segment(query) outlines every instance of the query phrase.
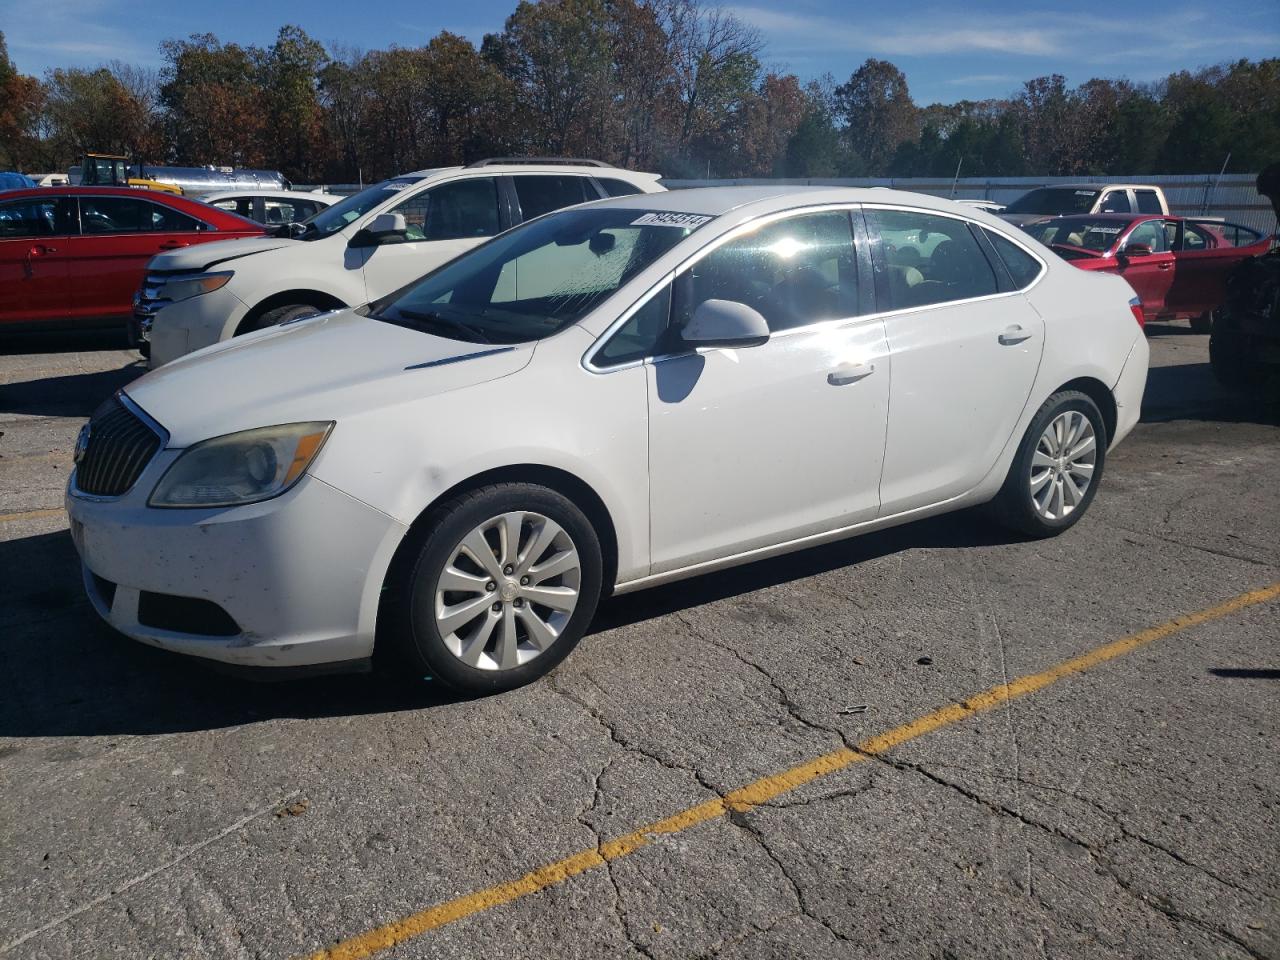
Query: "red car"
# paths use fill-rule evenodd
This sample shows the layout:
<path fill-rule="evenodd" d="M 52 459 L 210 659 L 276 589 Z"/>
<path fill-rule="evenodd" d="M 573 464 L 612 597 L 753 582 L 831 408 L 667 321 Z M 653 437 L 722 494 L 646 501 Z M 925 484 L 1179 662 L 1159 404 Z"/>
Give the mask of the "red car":
<path fill-rule="evenodd" d="M 253 221 L 187 198 L 146 190 L 116 187 L 63 187 L 13 190 L 0 193 L 0 332 L 104 323 L 127 323 L 132 316 L 132 299 L 143 278 L 148 261 L 162 250 L 219 240 L 264 235 L 264 229 Z"/>
<path fill-rule="evenodd" d="M 1122 275 L 1139 295 L 1146 320 L 1190 318 L 1193 330 L 1206 333 L 1212 322 L 1212 313 L 1225 301 L 1225 279 L 1236 264 L 1246 258 L 1267 252 L 1271 240 L 1250 228 L 1224 222 L 1164 215 L 1090 214 L 1043 219 L 1024 225 L 1026 231 L 1081 269 L 1106 271 Z"/>

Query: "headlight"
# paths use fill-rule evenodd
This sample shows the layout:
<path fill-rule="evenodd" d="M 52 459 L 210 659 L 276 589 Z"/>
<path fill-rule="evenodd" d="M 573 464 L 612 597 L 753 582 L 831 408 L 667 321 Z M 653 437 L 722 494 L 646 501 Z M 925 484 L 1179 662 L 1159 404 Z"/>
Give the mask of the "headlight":
<path fill-rule="evenodd" d="M 166 282 L 162 288 L 163 298 L 172 302 L 177 302 L 214 291 L 225 285 L 233 276 L 232 270 L 171 279 Z"/>
<path fill-rule="evenodd" d="M 253 503 L 278 496 L 292 487 L 305 472 L 322 447 L 334 424 L 330 421 L 296 423 L 254 429 L 211 439 L 194 445 L 181 454 L 161 478 L 147 503 L 154 507 L 220 507 Z"/>

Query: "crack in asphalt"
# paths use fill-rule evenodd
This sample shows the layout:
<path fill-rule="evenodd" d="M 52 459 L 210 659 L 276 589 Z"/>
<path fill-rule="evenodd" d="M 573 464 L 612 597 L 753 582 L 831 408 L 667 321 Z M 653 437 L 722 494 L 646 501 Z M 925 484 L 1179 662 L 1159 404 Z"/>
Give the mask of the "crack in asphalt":
<path fill-rule="evenodd" d="M 1111 878 L 1118 888 L 1135 901 L 1171 921 L 1189 924 L 1238 947 L 1254 960 L 1265 960 L 1265 956 L 1229 930 L 1179 910 L 1157 896 L 1142 892 L 1121 876 L 1104 854 L 1108 845 L 1098 847 L 1058 827 L 1043 823 L 1004 805 L 987 799 L 971 789 L 940 776 L 919 763 L 897 760 L 878 754 L 866 754 L 871 758 L 903 772 L 914 772 L 941 786 L 950 789 L 974 803 L 998 815 L 1013 818 L 1021 823 L 1059 838 L 1081 849 Z M 1037 896 L 1036 900 L 1045 908 L 1056 914 L 1052 907 Z"/>
<path fill-rule="evenodd" d="M 1108 521 L 1109 526 L 1114 529 L 1142 536 L 1147 536 L 1165 543 L 1205 553 L 1227 559 L 1235 560 L 1270 569 L 1277 569 L 1277 564 L 1229 551 L 1188 542 L 1148 531 L 1140 530 L 1113 523 Z"/>

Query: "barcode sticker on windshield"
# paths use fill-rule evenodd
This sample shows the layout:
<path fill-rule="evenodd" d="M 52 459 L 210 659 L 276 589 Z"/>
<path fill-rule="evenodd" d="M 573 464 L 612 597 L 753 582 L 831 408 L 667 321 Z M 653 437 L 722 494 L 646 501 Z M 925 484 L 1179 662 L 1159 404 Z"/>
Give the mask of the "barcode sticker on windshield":
<path fill-rule="evenodd" d="M 392 182 L 383 185 L 383 189 L 387 191 L 397 192 L 405 189 L 411 184 L 406 182 Z"/>
<path fill-rule="evenodd" d="M 710 216 L 670 212 L 656 212 L 646 214 L 632 221 L 631 225 L 638 226 L 643 226 L 647 225 L 694 229 L 714 219 Z"/>

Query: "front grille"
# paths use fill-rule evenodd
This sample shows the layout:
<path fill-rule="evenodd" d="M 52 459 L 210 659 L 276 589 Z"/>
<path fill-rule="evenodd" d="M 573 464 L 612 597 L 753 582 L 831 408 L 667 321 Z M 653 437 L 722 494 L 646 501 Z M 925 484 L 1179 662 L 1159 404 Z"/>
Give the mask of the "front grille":
<path fill-rule="evenodd" d="M 133 313 L 142 334 L 148 336 L 156 313 L 171 302 L 164 294 L 166 278 L 148 275 L 134 296 L 133 305 Z"/>
<path fill-rule="evenodd" d="M 126 407 L 118 397 L 113 397 L 95 411 L 89 422 L 87 440 L 76 464 L 76 488 L 81 492 L 96 496 L 119 496 L 130 490 L 161 445 L 162 439 L 155 431 Z"/>

